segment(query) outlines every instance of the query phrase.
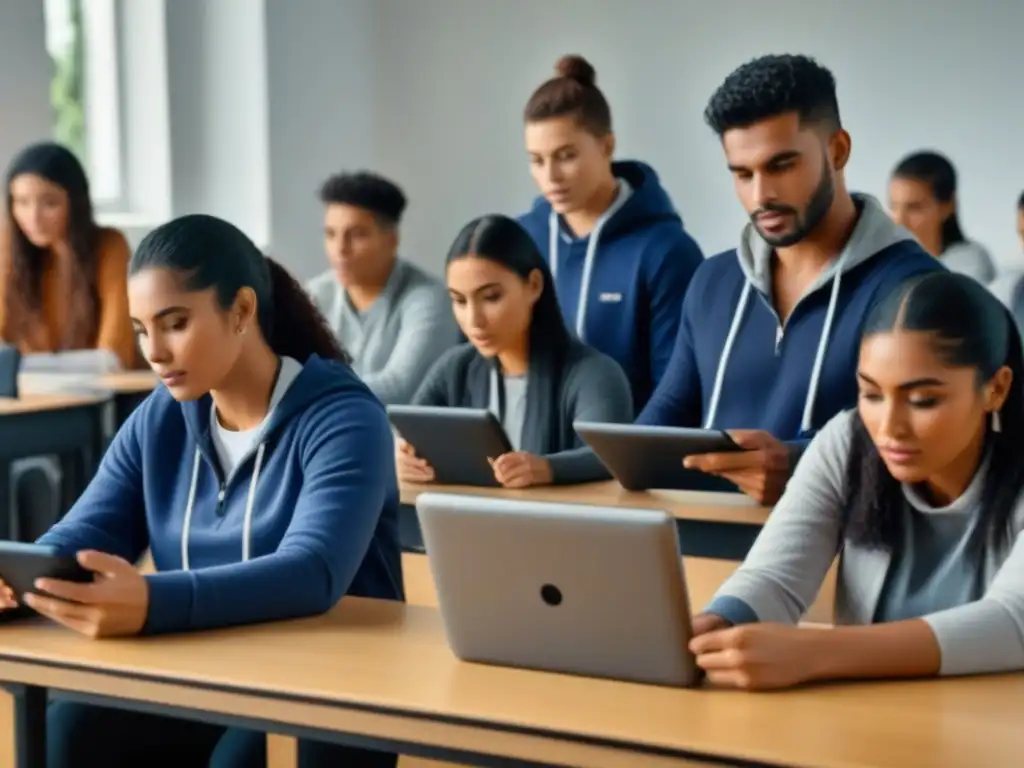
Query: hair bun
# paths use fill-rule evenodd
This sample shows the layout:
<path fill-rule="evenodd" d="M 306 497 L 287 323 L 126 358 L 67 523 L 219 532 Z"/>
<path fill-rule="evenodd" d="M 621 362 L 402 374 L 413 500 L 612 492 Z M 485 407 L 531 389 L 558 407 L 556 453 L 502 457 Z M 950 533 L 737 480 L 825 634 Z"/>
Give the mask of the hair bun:
<path fill-rule="evenodd" d="M 559 77 L 574 80 L 586 87 L 596 87 L 596 72 L 593 66 L 582 56 L 575 54 L 569 54 L 559 59 L 554 69 Z"/>

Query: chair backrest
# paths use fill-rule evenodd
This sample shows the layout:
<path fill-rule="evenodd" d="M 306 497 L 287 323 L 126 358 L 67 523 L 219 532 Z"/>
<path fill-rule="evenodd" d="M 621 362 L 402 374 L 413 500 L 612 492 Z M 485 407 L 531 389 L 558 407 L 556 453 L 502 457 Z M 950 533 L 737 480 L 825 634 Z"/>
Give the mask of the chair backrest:
<path fill-rule="evenodd" d="M 21 360 L 21 354 L 17 347 L 11 346 L 0 346 L 0 397 L 18 397 L 18 376 Z"/>

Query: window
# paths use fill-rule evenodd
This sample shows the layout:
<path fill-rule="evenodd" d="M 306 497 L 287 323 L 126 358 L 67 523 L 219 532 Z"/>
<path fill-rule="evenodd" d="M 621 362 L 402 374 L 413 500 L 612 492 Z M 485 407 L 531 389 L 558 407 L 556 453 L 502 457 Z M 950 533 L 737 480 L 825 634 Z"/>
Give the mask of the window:
<path fill-rule="evenodd" d="M 98 209 L 118 209 L 123 198 L 119 85 L 116 0 L 45 0 L 47 47 L 53 62 L 53 79 L 51 85 L 51 101 L 54 112 L 54 137 L 78 155 L 89 174 L 93 200 Z"/>

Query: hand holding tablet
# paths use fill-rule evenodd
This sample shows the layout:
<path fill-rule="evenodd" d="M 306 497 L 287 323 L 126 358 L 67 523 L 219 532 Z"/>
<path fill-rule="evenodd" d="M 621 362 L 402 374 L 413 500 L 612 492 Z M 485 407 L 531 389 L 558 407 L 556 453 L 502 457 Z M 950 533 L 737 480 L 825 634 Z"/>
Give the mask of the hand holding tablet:
<path fill-rule="evenodd" d="M 698 470 L 728 480 L 759 503 L 770 505 L 778 501 L 790 475 L 791 463 L 789 449 L 769 433 L 757 430 L 735 430 L 728 433 L 730 438 L 744 450 L 691 455 L 684 458 L 683 466 L 688 469 Z"/>

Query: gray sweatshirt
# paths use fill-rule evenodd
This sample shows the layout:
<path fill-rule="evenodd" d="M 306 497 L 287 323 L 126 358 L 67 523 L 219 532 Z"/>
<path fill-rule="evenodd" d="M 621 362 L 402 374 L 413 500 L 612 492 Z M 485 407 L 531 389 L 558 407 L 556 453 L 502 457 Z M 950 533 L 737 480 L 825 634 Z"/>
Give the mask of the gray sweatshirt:
<path fill-rule="evenodd" d="M 924 568 L 914 560 L 926 550 L 894 554 L 879 548 L 868 548 L 841 538 L 847 460 L 852 436 L 853 411 L 845 411 L 833 418 L 811 442 L 780 500 L 741 567 L 722 586 L 706 610 L 738 624 L 751 621 L 797 623 L 814 599 L 836 554 L 841 555 L 836 591 L 836 624 L 867 625 L 887 616 L 909 617 L 896 602 L 931 606 L 918 616 L 929 624 L 940 646 L 942 675 L 976 674 L 1024 669 L 1024 510 L 1024 496 L 1016 509 L 1007 546 L 988 545 L 978 578 L 978 599 L 966 598 L 961 604 L 949 605 L 949 581 L 907 591 L 914 570 L 930 572 L 930 578 L 947 580 L 954 569 L 959 536 L 949 537 L 950 551 L 934 553 L 936 567 Z M 980 481 L 977 476 L 969 489 L 947 509 L 927 509 L 909 487 L 903 489 L 908 504 L 923 518 L 933 516 L 976 518 Z M 967 582 L 956 586 L 965 596 L 975 589 Z M 930 591 L 932 598 L 921 601 L 920 596 Z"/>
<path fill-rule="evenodd" d="M 459 341 L 459 332 L 452 313 L 450 299 L 442 283 L 408 262 L 398 259 L 381 294 L 367 310 L 358 313 L 332 270 L 324 273 L 307 283 L 307 290 L 346 350 L 352 356 L 354 369 L 383 404 L 408 404 L 427 371 L 436 359 Z"/>
<path fill-rule="evenodd" d="M 965 241 L 951 246 L 941 253 L 940 261 L 951 271 L 967 275 L 986 285 L 996 277 L 996 271 L 991 256 L 984 247 L 974 241 Z"/>

